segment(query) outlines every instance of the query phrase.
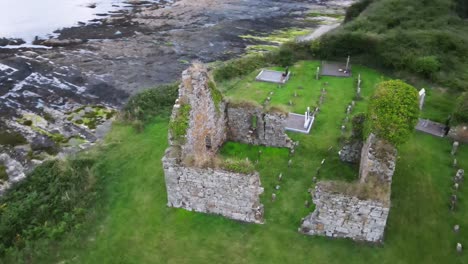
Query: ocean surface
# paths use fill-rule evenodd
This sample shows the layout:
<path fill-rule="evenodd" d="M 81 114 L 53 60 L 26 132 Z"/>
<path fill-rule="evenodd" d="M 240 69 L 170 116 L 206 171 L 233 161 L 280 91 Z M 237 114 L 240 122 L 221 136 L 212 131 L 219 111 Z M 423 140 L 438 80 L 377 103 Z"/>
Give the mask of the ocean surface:
<path fill-rule="evenodd" d="M 34 40 L 35 36 L 43 37 L 53 36 L 54 31 L 61 28 L 75 26 L 80 22 L 88 23 L 91 20 L 98 17 L 97 14 L 105 14 L 111 11 L 122 10 L 131 6 L 124 0 L 0 0 L 0 38 L 20 38 L 30 43 Z M 159 2 L 156 0 L 152 0 L 148 2 Z M 90 9 L 91 4 L 96 6 Z"/>

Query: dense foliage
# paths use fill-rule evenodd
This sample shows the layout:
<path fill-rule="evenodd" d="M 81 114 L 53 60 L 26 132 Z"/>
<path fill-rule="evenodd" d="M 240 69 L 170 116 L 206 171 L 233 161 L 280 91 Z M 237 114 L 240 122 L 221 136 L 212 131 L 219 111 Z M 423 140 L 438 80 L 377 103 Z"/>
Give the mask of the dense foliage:
<path fill-rule="evenodd" d="M 348 55 L 372 65 L 376 65 L 398 71 L 413 73 L 453 89 L 468 90 L 468 35 L 468 23 L 461 18 L 457 13 L 466 13 L 466 1 L 459 0 L 457 6 L 454 0 L 381 0 L 371 2 L 364 12 L 361 12 L 369 1 L 358 2 L 348 10 L 347 20 L 354 19 L 339 29 L 327 35 L 318 43 L 313 43 L 313 51 L 324 58 L 344 57 Z M 360 16 L 355 17 L 359 12 Z"/>
<path fill-rule="evenodd" d="M 29 175 L 27 180 L 17 184 L 0 198 L 0 254 L 10 247 L 24 247 L 29 241 L 41 238 L 56 239 L 68 230 L 79 228 L 85 216 L 85 209 L 95 199 L 96 181 L 92 169 L 95 160 L 91 158 L 69 160 L 68 162 L 58 161 L 49 161 L 38 167 Z"/>
<path fill-rule="evenodd" d="M 167 116 L 178 96 L 178 83 L 172 83 L 174 84 L 163 85 L 143 91 L 130 98 L 123 110 L 124 116 L 127 120 L 138 121 L 142 122 L 145 124 L 152 120 L 155 116 Z"/>
<path fill-rule="evenodd" d="M 377 90 L 370 100 L 367 121 L 367 133 L 374 133 L 379 137 L 387 140 L 396 145 L 404 143 L 410 136 L 413 131 L 417 121 L 419 113 L 418 102 L 418 95 L 417 91 L 414 87 L 399 80 L 384 81 L 377 85 Z"/>
<path fill-rule="evenodd" d="M 456 106 L 453 115 L 453 123 L 456 124 L 468 124 L 468 93 L 463 93 L 457 100 Z"/>

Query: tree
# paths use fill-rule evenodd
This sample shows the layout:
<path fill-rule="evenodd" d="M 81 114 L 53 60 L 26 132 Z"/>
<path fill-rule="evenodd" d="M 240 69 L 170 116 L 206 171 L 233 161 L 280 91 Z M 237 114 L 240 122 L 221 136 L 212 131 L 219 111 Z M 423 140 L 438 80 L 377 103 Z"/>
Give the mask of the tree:
<path fill-rule="evenodd" d="M 377 85 L 377 89 L 369 104 L 366 129 L 368 134 L 373 133 L 379 137 L 387 140 L 393 144 L 398 145 L 405 142 L 413 131 L 417 122 L 419 113 L 418 100 L 418 92 L 414 87 L 400 80 L 391 80 L 382 82 Z"/>
<path fill-rule="evenodd" d="M 463 93 L 457 100 L 457 101 L 453 115 L 453 120 L 455 125 L 462 124 L 468 124 L 468 93 Z"/>

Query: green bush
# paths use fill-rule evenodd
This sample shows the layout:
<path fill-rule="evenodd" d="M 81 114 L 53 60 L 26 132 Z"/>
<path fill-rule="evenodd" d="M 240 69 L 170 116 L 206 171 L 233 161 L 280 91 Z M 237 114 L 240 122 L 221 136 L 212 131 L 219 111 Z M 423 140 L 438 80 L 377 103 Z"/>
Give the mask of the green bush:
<path fill-rule="evenodd" d="M 452 89 L 461 91 L 468 90 L 468 59 L 468 33 L 468 24 L 462 20 L 455 10 L 466 13 L 468 3 L 464 0 L 457 0 L 457 6 L 453 0 L 381 0 L 358 2 L 348 10 L 348 22 L 336 30 L 326 35 L 321 39 L 320 44 L 314 43 L 311 52 L 325 59 L 345 58 L 348 54 L 367 65 L 384 67 L 388 69 L 408 74 L 418 74 L 422 77 Z M 360 12 L 365 8 L 366 12 Z"/>
<path fill-rule="evenodd" d="M 413 70 L 418 73 L 422 74 L 426 77 L 430 77 L 434 74 L 439 71 L 440 67 L 440 63 L 436 56 L 422 56 L 424 57 L 419 57 L 415 59 L 412 66 L 413 66 Z"/>
<path fill-rule="evenodd" d="M 357 2 L 356 2 L 349 7 L 346 11 L 344 22 L 346 23 L 349 22 L 359 16 L 370 4 L 373 0 L 361 0 Z"/>
<path fill-rule="evenodd" d="M 379 83 L 375 93 L 369 103 L 366 128 L 366 134 L 373 133 L 379 137 L 387 140 L 393 144 L 398 145 L 404 143 L 409 137 L 412 132 L 413 132 L 419 116 L 418 95 L 416 88 L 399 80 L 392 80 Z"/>
<path fill-rule="evenodd" d="M 174 84 L 163 85 L 143 91 L 130 98 L 123 110 L 123 115 L 126 120 L 136 121 L 140 121 L 145 124 L 153 120 L 155 116 L 166 116 L 171 110 L 174 103 L 178 96 L 178 83 L 172 83 Z"/>
<path fill-rule="evenodd" d="M 463 124 L 468 124 L 468 93 L 464 93 L 464 94 L 460 96 L 457 100 L 455 110 L 453 114 L 453 123 L 454 125 Z"/>
<path fill-rule="evenodd" d="M 92 158 L 79 158 L 68 162 L 60 161 L 48 161 L 39 166 L 23 181 L 15 185 L 0 198 L 0 251 L 0 255 L 7 249 L 13 247 L 21 248 L 29 241 L 44 238 L 56 239 L 68 230 L 75 228 L 77 224 L 83 221 L 85 208 L 95 200 L 96 182 L 92 168 L 95 162 Z"/>
<path fill-rule="evenodd" d="M 218 67 L 215 68 L 213 74 L 215 81 L 222 81 L 246 75 L 259 68 L 266 66 L 267 62 L 265 58 L 262 54 L 257 54 L 255 55 L 251 55 L 244 57 L 227 61 Z"/>

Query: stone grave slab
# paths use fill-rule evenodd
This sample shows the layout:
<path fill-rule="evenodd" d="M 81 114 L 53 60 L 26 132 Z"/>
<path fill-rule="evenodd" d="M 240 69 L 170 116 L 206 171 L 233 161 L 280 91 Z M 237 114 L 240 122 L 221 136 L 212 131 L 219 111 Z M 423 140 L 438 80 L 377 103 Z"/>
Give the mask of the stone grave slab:
<path fill-rule="evenodd" d="M 277 71 L 263 69 L 258 75 L 257 74 L 256 81 L 268 82 L 280 84 L 285 84 L 289 79 L 291 72 L 290 73 L 289 71 L 287 76 L 283 76 L 283 72 Z"/>
<path fill-rule="evenodd" d="M 440 123 L 434 122 L 430 120 L 424 119 L 419 119 L 418 123 L 415 130 L 419 131 L 433 135 L 439 137 L 444 137 L 445 133 L 445 125 Z"/>
<path fill-rule="evenodd" d="M 322 64 L 321 70 L 321 74 L 319 74 L 323 76 L 344 77 L 351 77 L 352 73 L 351 66 L 349 66 L 349 70 L 345 72 L 346 68 L 346 63 L 334 62 L 323 61 Z"/>

